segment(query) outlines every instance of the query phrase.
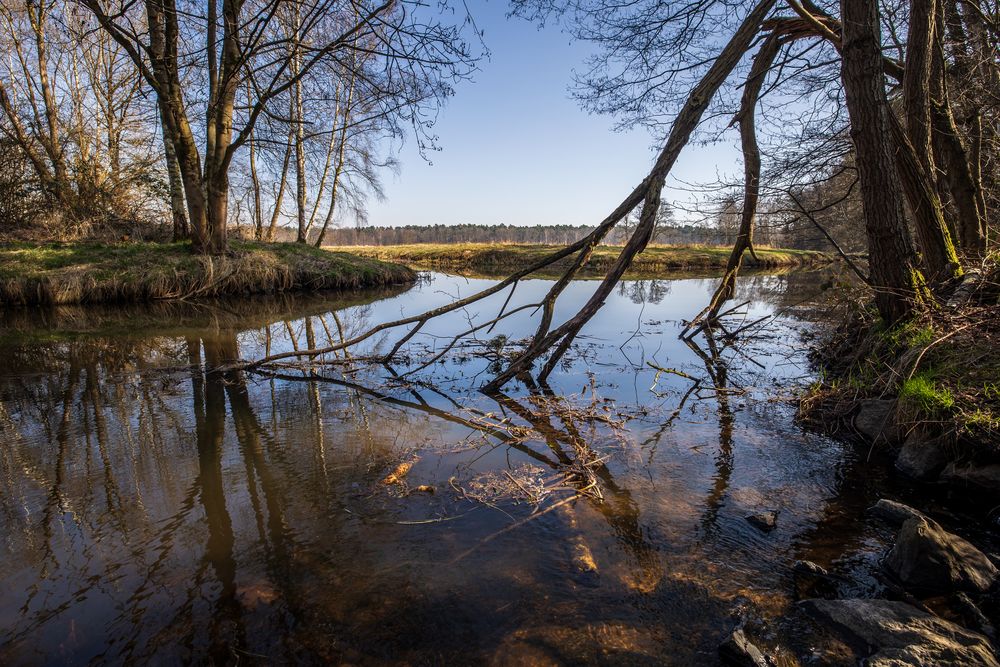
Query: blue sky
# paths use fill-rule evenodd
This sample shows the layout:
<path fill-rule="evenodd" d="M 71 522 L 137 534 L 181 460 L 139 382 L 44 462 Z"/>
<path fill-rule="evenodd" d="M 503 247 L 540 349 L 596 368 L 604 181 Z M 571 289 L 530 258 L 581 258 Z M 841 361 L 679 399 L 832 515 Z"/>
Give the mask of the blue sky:
<path fill-rule="evenodd" d="M 421 158 L 412 140 L 406 142 L 399 157 L 402 164 L 401 174 L 386 176 L 387 202 L 371 202 L 369 223 L 377 225 L 482 223 L 486 224 L 596 224 L 644 177 L 653 159 L 652 139 L 646 131 L 613 132 L 613 118 L 587 114 L 569 94 L 574 69 L 581 69 L 590 46 L 572 41 L 555 26 L 542 29 L 521 19 L 506 19 L 506 2 L 469 3 L 491 55 L 471 82 L 463 82 L 441 113 L 435 130 L 441 150 L 429 154 L 430 164 Z M 684 181 L 713 181 L 718 173 L 735 173 L 741 169 L 737 150 L 732 145 L 691 146 L 686 149 L 673 172 Z M 690 194 L 668 184 L 665 200 L 690 200 Z"/>

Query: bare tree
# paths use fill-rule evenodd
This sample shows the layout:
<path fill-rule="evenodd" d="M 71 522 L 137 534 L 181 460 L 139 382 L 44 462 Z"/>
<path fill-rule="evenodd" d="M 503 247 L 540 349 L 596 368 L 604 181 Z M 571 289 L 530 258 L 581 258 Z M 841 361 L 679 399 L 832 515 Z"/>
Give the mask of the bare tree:
<path fill-rule="evenodd" d="M 465 76 L 476 57 L 462 38 L 463 25 L 448 25 L 428 15 L 428 9 L 417 2 L 346 3 L 330 0 L 289 3 L 285 0 L 230 0 L 210 0 L 204 17 L 182 11 L 174 0 L 146 0 L 123 11 L 112 10 L 100 0 L 78 0 L 93 13 L 103 28 L 128 54 L 157 98 L 180 168 L 195 251 L 215 254 L 226 252 L 230 169 L 237 151 L 249 141 L 261 116 L 279 114 L 283 97 L 298 90 L 323 63 L 344 60 L 359 37 L 372 41 L 385 78 L 394 83 L 399 114 L 411 114 L 435 104 L 452 91 L 446 82 Z M 280 16 L 292 6 L 298 28 L 290 33 L 281 26 Z M 239 99 L 248 79 L 253 94 L 246 99 Z"/>

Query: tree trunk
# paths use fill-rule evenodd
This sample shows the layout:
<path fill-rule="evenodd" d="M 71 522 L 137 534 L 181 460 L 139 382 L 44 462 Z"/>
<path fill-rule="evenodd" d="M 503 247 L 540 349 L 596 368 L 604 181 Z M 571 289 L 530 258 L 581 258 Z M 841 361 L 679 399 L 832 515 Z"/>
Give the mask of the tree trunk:
<path fill-rule="evenodd" d="M 304 117 L 302 86 L 301 80 L 297 80 L 293 87 L 294 109 L 292 120 L 295 126 L 296 203 L 297 223 L 297 235 L 296 242 L 301 243 L 307 243 L 306 212 L 307 187 L 306 180 Z M 299 75 L 301 59 L 299 43 L 300 19 L 297 3 L 294 9 L 294 33 L 292 45 L 294 49 L 291 62 L 291 73 L 294 78 Z"/>
<path fill-rule="evenodd" d="M 274 241 L 278 221 L 281 214 L 281 208 L 287 186 L 288 175 L 288 171 L 291 160 L 291 155 L 293 150 L 294 132 L 294 126 L 289 131 L 287 138 L 285 155 L 284 155 L 280 180 L 278 190 L 275 196 L 274 205 L 268 230 L 267 237 L 267 241 Z"/>
<path fill-rule="evenodd" d="M 842 23 L 843 27 L 841 75 L 851 124 L 851 134 L 854 142 L 870 257 L 870 277 L 876 293 L 876 304 L 880 314 L 887 323 L 893 323 L 910 316 L 923 301 L 925 288 L 922 277 L 916 265 L 916 255 L 904 217 L 902 197 L 894 168 L 888 104 L 886 99 L 880 39 L 880 27 L 877 0 L 841 0 Z"/>
<path fill-rule="evenodd" d="M 174 0 L 147 0 L 146 5 L 150 44 L 149 53 L 151 69 L 156 80 L 158 101 L 160 105 L 162 120 L 168 130 L 164 133 L 172 140 L 187 204 L 188 220 L 194 252 L 206 252 L 208 245 L 208 224 L 206 198 L 201 167 L 201 161 L 191 128 L 186 115 L 178 69 L 177 50 L 179 36 L 178 13 Z"/>
<path fill-rule="evenodd" d="M 948 86 L 943 37 L 947 28 L 954 55 L 954 73 L 961 82 L 974 70 L 969 62 L 965 41 L 965 31 L 953 0 L 939 0 L 936 18 L 936 31 L 939 36 L 933 54 L 931 78 L 931 114 L 935 155 L 957 215 L 956 231 L 964 252 L 979 256 L 985 251 L 985 201 L 979 189 L 970 153 L 962 141 L 952 108 Z"/>
<path fill-rule="evenodd" d="M 737 277 L 746 250 L 753 252 L 753 235 L 760 189 L 759 183 L 761 164 L 760 152 L 756 136 L 755 116 L 757 103 L 765 78 L 780 50 L 781 42 L 777 33 L 771 33 L 755 57 L 743 91 L 740 109 L 736 119 L 739 123 L 744 167 L 744 196 L 739 231 L 727 263 L 726 271 L 707 308 L 693 319 L 689 327 L 704 319 L 710 322 L 717 318 L 722 305 L 732 297 L 735 290 Z"/>
<path fill-rule="evenodd" d="M 903 189 L 914 216 L 918 240 L 929 275 L 934 281 L 945 280 L 961 273 L 955 249 L 944 218 L 944 211 L 934 185 L 935 164 L 933 158 L 930 87 L 937 11 L 937 0 L 910 0 L 910 20 L 903 80 L 903 105 L 906 124 L 906 132 L 893 132 L 893 137 L 899 145 L 894 153 Z M 890 118 L 892 129 L 896 129 L 895 118 Z"/>
<path fill-rule="evenodd" d="M 349 122 L 352 109 L 352 104 L 355 82 L 355 74 L 353 69 L 343 115 L 343 126 L 341 132 L 338 156 L 333 175 L 329 205 L 326 216 L 315 243 L 316 247 L 321 247 L 326 233 L 335 213 L 340 180 L 344 169 Z"/>
<path fill-rule="evenodd" d="M 161 131 L 163 135 L 164 153 L 167 168 L 172 220 L 172 236 L 174 241 L 186 240 L 189 236 L 188 223 L 185 208 L 185 201 L 181 173 L 173 141 L 169 134 L 169 129 L 161 114 Z"/>
<path fill-rule="evenodd" d="M 217 255 L 224 254 L 227 250 L 228 189 L 229 191 L 228 174 L 226 170 L 222 170 L 207 179 L 206 187 L 207 203 L 207 217 L 209 233 L 209 241 L 205 249 L 206 254 Z"/>
<path fill-rule="evenodd" d="M 914 214 L 918 241 L 923 254 L 923 259 L 933 282 L 942 282 L 962 275 L 962 269 L 950 234 L 944 219 L 943 209 L 931 176 L 924 167 L 898 120 L 889 112 L 890 135 L 896 145 L 894 155 L 896 169 L 903 192 Z"/>
<path fill-rule="evenodd" d="M 255 240 L 260 241 L 264 240 L 263 215 L 262 208 L 261 187 L 256 165 L 256 140 L 252 138 L 248 141 L 249 157 L 249 163 L 253 193 L 254 213 L 253 223 Z"/>
<path fill-rule="evenodd" d="M 643 207 L 639 224 L 616 261 L 586 304 L 571 318 L 555 330 L 547 333 L 540 327 L 526 350 L 501 373 L 484 387 L 484 391 L 495 391 L 521 373 L 528 371 L 536 359 L 558 343 L 542 370 L 542 380 L 550 373 L 582 327 L 596 314 L 615 285 L 630 265 L 635 255 L 644 249 L 650 238 L 659 206 L 660 190 L 668 173 L 699 123 L 711 100 L 748 50 L 762 23 L 774 5 L 774 0 L 761 0 L 748 15 L 689 96 L 675 119 L 665 144 L 647 178 L 584 241 L 576 266 L 581 264 L 605 235 L 642 201 Z M 545 301 L 551 302 L 559 293 L 551 290 Z"/>

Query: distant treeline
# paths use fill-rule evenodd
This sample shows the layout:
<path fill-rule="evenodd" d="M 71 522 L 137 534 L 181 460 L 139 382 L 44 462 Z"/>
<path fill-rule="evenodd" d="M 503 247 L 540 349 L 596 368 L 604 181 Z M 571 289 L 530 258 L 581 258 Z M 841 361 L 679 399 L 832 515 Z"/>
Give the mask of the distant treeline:
<path fill-rule="evenodd" d="M 593 226 L 579 225 L 543 225 L 533 226 L 464 224 L 452 225 L 439 224 L 430 226 L 412 225 L 394 227 L 372 226 L 329 229 L 324 242 L 330 245 L 392 245 L 422 243 L 493 243 L 548 244 L 564 245 L 578 240 L 593 230 Z M 727 230 L 691 225 L 672 225 L 658 227 L 653 240 L 655 244 L 726 244 L 730 239 Z M 609 236 L 607 242 L 611 244 L 622 244 L 632 230 L 623 226 L 614 230 Z"/>

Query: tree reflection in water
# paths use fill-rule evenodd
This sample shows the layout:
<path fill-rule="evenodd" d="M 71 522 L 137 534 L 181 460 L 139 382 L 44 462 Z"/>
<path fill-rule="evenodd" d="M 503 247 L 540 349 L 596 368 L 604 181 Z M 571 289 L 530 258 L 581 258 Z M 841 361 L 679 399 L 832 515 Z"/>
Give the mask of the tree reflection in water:
<path fill-rule="evenodd" d="M 2 573 L 0 657 L 6 662 L 241 661 L 263 656 L 272 661 L 509 660 L 537 651 L 564 662 L 596 662 L 600 651 L 632 661 L 657 661 L 668 644 L 681 662 L 704 657 L 727 628 L 732 600 L 750 590 L 773 591 L 781 582 L 781 565 L 822 515 L 824 492 L 798 482 L 831 474 L 828 457 L 777 468 L 755 452 L 771 426 L 740 409 L 746 397 L 731 385 L 746 365 L 727 339 L 704 338 L 687 346 L 653 330 L 628 345 L 669 345 L 665 353 L 698 382 L 678 377 L 660 394 L 642 394 L 641 405 L 624 405 L 632 386 L 650 386 L 651 371 L 608 356 L 642 319 L 678 320 L 670 304 L 696 285 L 698 302 L 712 281 L 631 284 L 613 305 L 623 314 L 590 337 L 595 347 L 548 385 L 486 396 L 467 392 L 471 377 L 485 371 L 487 358 L 444 364 L 424 377 L 405 376 L 390 367 L 371 369 L 306 362 L 252 375 L 232 369 L 237 358 L 340 340 L 368 327 L 380 304 L 274 301 L 255 307 L 198 305 L 155 313 L 63 312 L 85 334 L 58 334 L 41 344 L 14 337 L 0 345 L 5 370 L 0 379 L 0 495 L 7 556 Z M 743 531 L 746 487 L 779 489 L 805 509 L 765 543 Z M 455 493 L 488 473 L 515 473 L 529 463 L 549 486 L 537 505 L 509 495 L 487 505 Z M 413 462 L 408 486 L 379 483 L 401 461 Z M 573 553 L 584 544 L 594 569 L 581 571 Z M 8 325 L 20 335 L 38 324 L 14 318 Z M 798 437 L 788 451 L 808 451 L 809 438 Z M 436 493 L 407 493 L 422 485 L 435 487 Z M 648 360 L 652 347 L 631 356 Z"/>

